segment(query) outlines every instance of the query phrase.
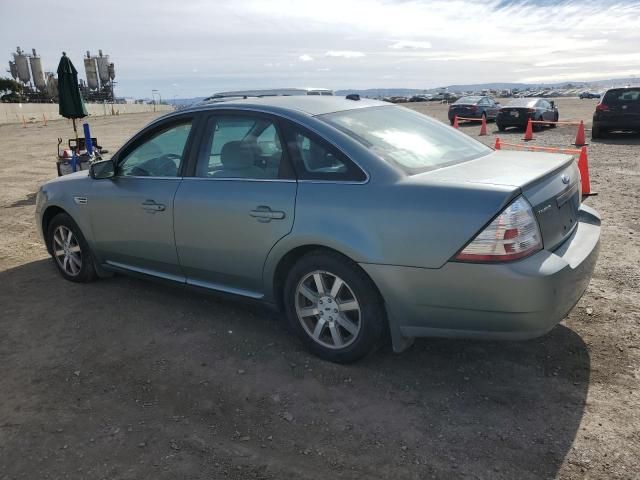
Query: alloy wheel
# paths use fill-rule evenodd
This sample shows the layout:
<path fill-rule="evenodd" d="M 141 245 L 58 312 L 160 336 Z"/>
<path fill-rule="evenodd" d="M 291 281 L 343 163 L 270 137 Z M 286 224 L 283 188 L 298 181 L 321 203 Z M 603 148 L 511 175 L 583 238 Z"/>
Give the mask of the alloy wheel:
<path fill-rule="evenodd" d="M 326 271 L 317 270 L 305 275 L 297 286 L 295 298 L 295 306 L 298 319 L 307 334 L 317 343 L 327 348 L 334 349 L 341 349 L 347 347 L 355 341 L 361 329 L 361 307 L 353 291 L 345 281 L 336 275 Z"/>
<path fill-rule="evenodd" d="M 78 240 L 70 229 L 64 225 L 60 225 L 55 229 L 53 237 L 53 250 L 56 261 L 65 274 L 74 277 L 78 275 L 82 268 L 82 252 Z"/>

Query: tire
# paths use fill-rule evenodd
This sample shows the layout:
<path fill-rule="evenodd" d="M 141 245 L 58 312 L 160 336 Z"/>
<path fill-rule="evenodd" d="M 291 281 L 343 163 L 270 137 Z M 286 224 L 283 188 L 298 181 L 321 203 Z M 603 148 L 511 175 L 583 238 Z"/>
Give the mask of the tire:
<path fill-rule="evenodd" d="M 387 322 L 384 305 L 377 289 L 368 276 L 351 260 L 341 255 L 331 252 L 316 250 L 302 257 L 292 268 L 288 274 L 284 287 L 284 306 L 288 321 L 307 349 L 320 358 L 337 363 L 349 363 L 357 361 L 373 351 L 379 344 Z M 318 278 L 322 285 L 323 295 L 318 287 Z M 335 291 L 336 281 L 341 281 L 340 287 Z"/>
<path fill-rule="evenodd" d="M 538 132 L 542 131 L 543 127 L 543 124 L 541 123 L 534 123 L 532 129 L 534 130 L 532 131 Z M 543 117 L 539 117 L 539 118 L 535 120 L 539 121 L 543 121 L 544 120 Z"/>
<path fill-rule="evenodd" d="M 593 139 L 599 139 L 603 137 L 603 133 L 600 127 L 600 126 L 595 123 L 594 122 L 592 126 L 591 137 Z"/>
<path fill-rule="evenodd" d="M 450 119 L 450 123 L 452 127 L 453 126 L 455 122 L 455 121 L 454 119 Z"/>
<path fill-rule="evenodd" d="M 95 280 L 97 276 L 95 270 L 93 257 L 89 247 L 80 229 L 74 221 L 68 214 L 60 213 L 51 220 L 47 230 L 47 242 L 55 265 L 62 276 L 67 280 L 79 283 L 86 283 Z"/>
<path fill-rule="evenodd" d="M 559 114 L 556 114 L 554 118 L 554 122 L 557 122 L 559 119 Z M 551 124 L 550 125 L 551 128 L 556 128 L 557 126 L 557 124 L 556 123 L 553 123 Z"/>
<path fill-rule="evenodd" d="M 496 120 L 496 123 L 497 127 L 500 132 L 504 132 L 506 129 L 506 127 L 498 122 Z"/>

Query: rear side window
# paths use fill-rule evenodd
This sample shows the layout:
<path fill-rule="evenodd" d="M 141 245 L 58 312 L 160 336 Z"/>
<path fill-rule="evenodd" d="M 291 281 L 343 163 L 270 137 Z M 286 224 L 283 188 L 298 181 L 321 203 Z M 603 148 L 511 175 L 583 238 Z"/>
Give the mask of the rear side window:
<path fill-rule="evenodd" d="M 603 103 L 610 105 L 612 104 L 640 102 L 640 88 L 638 89 L 628 89 L 610 90 L 606 93 L 604 98 Z"/>
<path fill-rule="evenodd" d="M 285 134 L 288 148 L 299 180 L 348 181 L 363 181 L 367 179 L 365 173 L 347 157 L 336 148 L 317 135 L 293 123 L 288 123 Z"/>
<path fill-rule="evenodd" d="M 287 162 L 284 157 L 284 152 L 276 126 L 270 119 L 258 116 L 243 115 L 223 115 L 211 117 L 207 123 L 204 140 L 201 146 L 196 167 L 196 176 L 207 178 L 226 178 L 260 180 L 270 180 L 290 177 L 287 166 Z"/>

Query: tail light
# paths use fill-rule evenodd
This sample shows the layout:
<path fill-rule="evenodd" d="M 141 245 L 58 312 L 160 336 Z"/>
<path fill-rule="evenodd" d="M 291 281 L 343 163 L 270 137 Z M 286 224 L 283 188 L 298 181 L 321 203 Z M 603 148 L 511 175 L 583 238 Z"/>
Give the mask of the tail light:
<path fill-rule="evenodd" d="M 603 112 L 603 111 L 607 111 L 609 110 L 609 106 L 605 104 L 601 103 L 596 105 L 596 111 Z"/>
<path fill-rule="evenodd" d="M 541 236 L 538 225 L 531 207 L 521 195 L 509 205 L 482 231 L 465 247 L 456 255 L 455 260 L 466 262 L 504 262 L 524 258 L 542 249 Z"/>

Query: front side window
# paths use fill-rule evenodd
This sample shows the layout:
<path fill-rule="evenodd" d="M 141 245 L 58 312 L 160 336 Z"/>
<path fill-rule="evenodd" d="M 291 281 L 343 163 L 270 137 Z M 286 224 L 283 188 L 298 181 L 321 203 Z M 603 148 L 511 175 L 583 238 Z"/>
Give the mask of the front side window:
<path fill-rule="evenodd" d="M 117 176 L 176 177 L 179 173 L 185 149 L 191 128 L 191 120 L 177 124 L 174 124 L 153 134 L 151 138 L 143 141 L 124 156 L 118 164 Z"/>
<path fill-rule="evenodd" d="M 318 117 L 352 137 L 385 161 L 399 168 L 407 174 L 415 174 L 474 159 L 492 152 L 490 148 L 460 132 L 426 116 L 403 107 L 395 106 L 362 108 L 323 115 Z"/>
<path fill-rule="evenodd" d="M 197 177 L 253 179 L 274 179 L 281 178 L 281 170 L 284 166 L 283 161 L 284 154 L 277 128 L 271 120 L 261 117 L 247 115 L 213 116 L 207 124 L 203 145 L 199 154 L 196 172 Z"/>

